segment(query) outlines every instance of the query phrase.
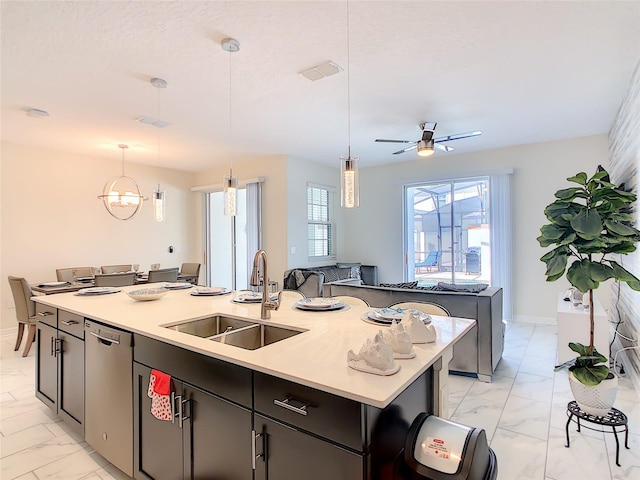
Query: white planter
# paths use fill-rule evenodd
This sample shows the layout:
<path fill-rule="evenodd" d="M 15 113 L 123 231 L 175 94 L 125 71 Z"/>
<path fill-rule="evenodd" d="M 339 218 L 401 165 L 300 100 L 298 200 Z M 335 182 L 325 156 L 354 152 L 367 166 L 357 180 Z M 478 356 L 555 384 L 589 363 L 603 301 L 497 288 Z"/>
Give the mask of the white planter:
<path fill-rule="evenodd" d="M 613 379 L 606 379 L 596 386 L 587 386 L 579 382 L 574 376 L 572 372 L 569 372 L 569 381 L 574 398 L 582 411 L 589 414 L 599 416 L 605 416 L 613 406 L 616 397 L 618 385 L 618 377 L 614 375 Z"/>

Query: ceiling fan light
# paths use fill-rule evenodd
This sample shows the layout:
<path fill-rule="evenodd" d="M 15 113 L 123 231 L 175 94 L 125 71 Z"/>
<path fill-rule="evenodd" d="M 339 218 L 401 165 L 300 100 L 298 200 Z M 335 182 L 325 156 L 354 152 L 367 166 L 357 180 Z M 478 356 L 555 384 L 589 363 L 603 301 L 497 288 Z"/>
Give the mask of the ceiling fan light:
<path fill-rule="evenodd" d="M 434 140 L 432 139 L 428 141 L 422 140 L 418 142 L 417 147 L 417 151 L 418 155 L 422 157 L 426 157 L 430 156 L 434 154 Z"/>

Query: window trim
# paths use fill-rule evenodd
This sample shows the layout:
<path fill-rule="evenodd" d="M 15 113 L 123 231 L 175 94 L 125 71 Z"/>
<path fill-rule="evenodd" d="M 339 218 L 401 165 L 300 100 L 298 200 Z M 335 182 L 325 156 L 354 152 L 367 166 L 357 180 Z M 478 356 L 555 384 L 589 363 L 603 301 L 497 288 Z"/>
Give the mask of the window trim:
<path fill-rule="evenodd" d="M 311 262 L 333 260 L 337 259 L 336 236 L 336 222 L 335 218 L 336 188 L 311 182 L 307 182 L 306 194 L 307 196 L 307 259 Z M 326 191 L 328 199 L 327 213 L 328 221 L 321 221 L 309 219 L 310 201 L 309 189 L 318 189 Z M 327 225 L 329 228 L 329 236 L 326 247 L 329 254 L 320 256 L 312 255 L 309 246 L 312 240 L 309 235 L 310 225 Z"/>

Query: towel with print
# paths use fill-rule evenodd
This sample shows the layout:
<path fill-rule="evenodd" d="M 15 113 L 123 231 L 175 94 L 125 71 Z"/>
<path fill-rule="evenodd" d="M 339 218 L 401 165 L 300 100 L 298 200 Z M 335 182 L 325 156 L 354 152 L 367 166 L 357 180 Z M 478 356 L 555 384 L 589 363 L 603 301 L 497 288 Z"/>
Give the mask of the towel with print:
<path fill-rule="evenodd" d="M 152 370 L 150 377 L 148 392 L 148 397 L 151 398 L 151 412 L 154 417 L 160 420 L 168 421 L 172 421 L 171 402 L 171 376 L 157 370 Z"/>

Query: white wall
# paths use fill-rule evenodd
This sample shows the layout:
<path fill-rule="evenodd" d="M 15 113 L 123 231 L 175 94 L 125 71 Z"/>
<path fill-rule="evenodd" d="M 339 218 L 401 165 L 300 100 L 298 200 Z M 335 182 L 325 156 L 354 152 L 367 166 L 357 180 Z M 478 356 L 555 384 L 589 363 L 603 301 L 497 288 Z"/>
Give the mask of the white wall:
<path fill-rule="evenodd" d="M 200 261 L 197 239 L 192 233 L 198 227 L 197 206 L 198 195 L 188 190 L 194 183 L 194 174 L 145 166 L 125 162 L 125 173 L 136 180 L 145 196 L 150 196 L 159 182 L 167 195 L 166 222 L 155 223 L 152 216 L 151 201 L 146 202 L 141 212 L 131 220 L 119 221 L 110 216 L 97 196 L 101 194 L 105 181 L 121 173 L 121 154 L 115 148 L 113 161 L 6 143 L 1 144 L 1 255 L 2 259 L 0 288 L 1 306 L 0 325 L 2 329 L 15 327 L 15 311 L 9 308 L 11 293 L 6 280 L 8 275 L 25 277 L 30 283 L 56 280 L 55 268 L 78 266 L 98 266 L 107 264 L 138 263 L 141 269 L 148 269 L 151 263 L 160 263 L 162 267 L 180 266 L 182 262 Z M 175 249 L 173 255 L 167 251 L 170 245 Z"/>
<path fill-rule="evenodd" d="M 345 232 L 342 226 L 342 222 L 344 209 L 340 208 L 340 173 L 338 159 L 336 159 L 336 168 L 309 162 L 305 162 L 291 157 L 288 162 L 287 181 L 288 264 L 288 268 L 303 267 L 311 267 L 326 264 L 332 264 L 336 261 L 309 261 L 308 257 L 307 210 L 307 186 L 309 182 L 327 187 L 331 187 L 336 190 L 334 210 L 336 226 L 336 244 L 337 260 L 342 261 L 352 261 L 344 256 L 345 249 Z M 291 255 L 291 247 L 296 247 L 296 253 Z"/>
<path fill-rule="evenodd" d="M 513 236 L 514 320 L 547 320 L 555 318 L 557 294 L 569 285 L 563 280 L 548 284 L 544 277 L 545 265 L 538 259 L 545 253 L 536 240 L 541 226 L 545 223 L 544 207 L 553 201 L 555 191 L 566 186 L 566 178 L 580 171 L 592 174 L 599 163 L 606 167 L 608 143 L 606 134 L 589 137 L 456 155 L 437 153 L 435 157 L 386 166 L 361 169 L 360 191 L 360 208 L 343 213 L 343 223 L 347 239 L 344 255 L 362 263 L 378 265 L 380 282 L 400 282 L 403 276 L 402 197 L 404 184 L 471 176 L 507 168 L 515 169 L 512 186 L 513 208 Z M 608 304 L 608 286 L 597 291 L 603 306 Z"/>

